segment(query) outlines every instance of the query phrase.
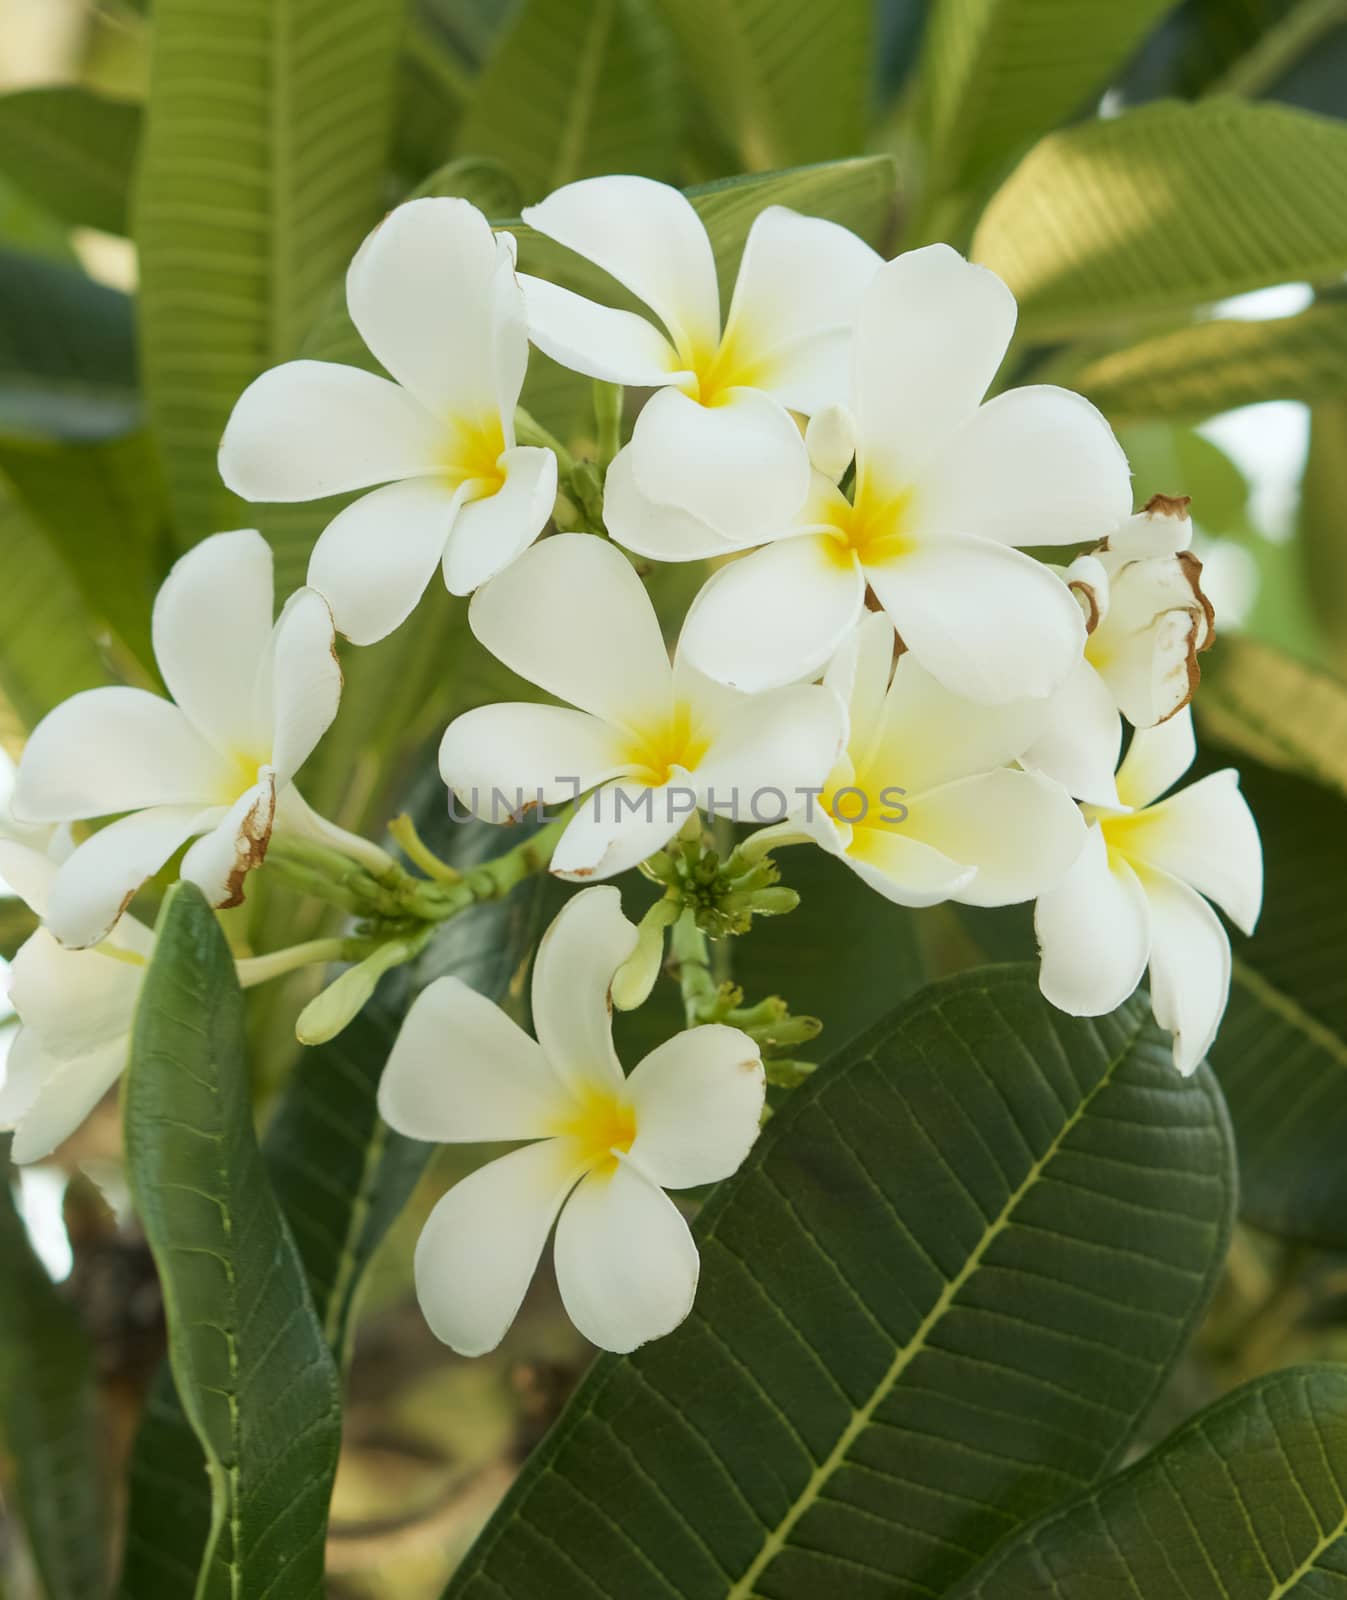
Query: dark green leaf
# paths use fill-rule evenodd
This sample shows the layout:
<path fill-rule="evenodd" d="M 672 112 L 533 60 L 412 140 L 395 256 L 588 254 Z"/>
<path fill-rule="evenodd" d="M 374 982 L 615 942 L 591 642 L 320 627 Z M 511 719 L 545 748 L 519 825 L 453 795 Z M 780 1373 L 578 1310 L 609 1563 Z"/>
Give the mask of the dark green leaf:
<path fill-rule="evenodd" d="M 243 1040 L 243 1009 L 230 952 L 216 917 L 196 887 L 180 882 L 168 894 L 136 1018 L 125 1095 L 127 1165 L 137 1209 L 158 1268 L 168 1323 L 170 1358 L 181 1402 L 206 1458 L 212 1501 L 210 1528 L 195 1590 L 199 1600 L 256 1594 L 278 1600 L 316 1600 L 321 1595 L 328 1502 L 341 1437 L 338 1375 L 305 1281 L 301 1259 L 274 1195 L 255 1137 Z M 125 1594 L 163 1595 L 154 1536 L 132 1517 L 123 1581 Z M 161 1474 L 175 1463 L 169 1454 L 151 1463 Z"/>
<path fill-rule="evenodd" d="M 83 442 L 119 437 L 135 427 L 140 417 L 131 302 L 126 295 L 93 282 L 78 267 L 7 249 L 0 249 L 0 434 Z"/>
<path fill-rule="evenodd" d="M 461 153 L 497 157 L 518 177 L 525 201 L 539 200 L 553 188 L 583 177 L 618 171 L 667 179 L 672 176 L 678 104 L 671 49 L 650 0 L 525 0 L 476 84 L 456 142 Z"/>
<path fill-rule="evenodd" d="M 183 546 L 250 518 L 218 480 L 216 457 L 220 434 L 239 392 L 264 368 L 294 356 L 325 297 L 382 209 L 382 186 L 391 115 L 399 7 L 386 0 L 230 0 L 204 9 L 196 0 L 156 0 L 149 104 L 134 206 L 141 279 L 140 326 L 146 393 L 163 454 L 178 539 Z"/>
<path fill-rule="evenodd" d="M 1249 1383 L 1199 1415 L 1133 1468 L 1089 1496 L 1046 1518 L 953 1592 L 958 1600 L 1024 1600 L 1029 1595 L 1065 1600 L 1094 1600 L 1114 1594 L 1139 1600 L 1277 1600 L 1296 1595 L 1308 1600 L 1338 1594 L 1347 1578 L 1347 1489 L 1340 1465 L 1347 1450 L 1347 1368 L 1325 1365 L 1294 1368 Z"/>
<path fill-rule="evenodd" d="M 6 1482 L 48 1600 L 101 1600 L 106 1591 L 107 1509 L 101 1475 L 103 1464 L 92 1352 L 75 1314 L 60 1296 L 31 1248 L 7 1181 L 0 1181 L 0 1444 L 7 1459 Z M 0 1139 L 0 1171 L 8 1175 L 8 1138 Z"/>
<path fill-rule="evenodd" d="M 1319 404 L 1312 413 L 1310 447 L 1301 489 L 1298 546 L 1304 561 L 1305 591 L 1328 646 L 1328 657 L 1339 671 L 1347 671 L 1347 405 L 1340 381 L 1335 395 Z M 1344 338 L 1341 370 L 1347 369 L 1347 306 L 1340 309 Z"/>
<path fill-rule="evenodd" d="M 992 199 L 975 233 L 973 255 L 1005 279 L 1019 299 L 1021 337 L 1048 340 L 1088 333 L 1137 320 L 1182 313 L 1246 291 L 1294 280 L 1329 282 L 1347 273 L 1347 125 L 1269 104 L 1215 98 L 1196 105 L 1160 103 L 1051 135 L 1034 148 Z"/>
<path fill-rule="evenodd" d="M 1235 1185 L 1227 1122 L 1210 1075 L 1179 1079 L 1143 996 L 1101 1020 L 1071 1020 L 1047 1006 L 1026 970 L 992 968 L 927 989 L 791 1094 L 739 1174 L 720 1188 L 697 1222 L 703 1274 L 692 1318 L 676 1333 L 626 1358 L 601 1358 L 449 1586 L 452 1600 L 669 1600 L 816 1600 L 824 1594 L 860 1600 L 939 1594 L 1013 1529 L 1094 1480 L 1116 1458 L 1187 1338 L 1222 1261 Z"/>
<path fill-rule="evenodd" d="M 79 86 L 53 86 L 25 90 L 0 96 L 0 165 L 7 176 L 46 208 L 69 223 L 126 234 L 128 194 L 141 126 L 141 111 L 137 105 L 108 98 Z"/>

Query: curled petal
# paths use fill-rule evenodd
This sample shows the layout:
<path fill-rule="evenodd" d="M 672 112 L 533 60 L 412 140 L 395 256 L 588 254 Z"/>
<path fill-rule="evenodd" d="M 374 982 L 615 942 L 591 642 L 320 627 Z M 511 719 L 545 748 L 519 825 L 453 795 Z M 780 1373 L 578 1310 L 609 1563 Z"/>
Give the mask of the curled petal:
<path fill-rule="evenodd" d="M 45 916 L 52 883 L 59 864 L 45 853 L 15 839 L 0 836 L 0 878 L 12 893 L 18 896 L 31 911 L 40 918 Z"/>
<path fill-rule="evenodd" d="M 561 1212 L 554 1246 L 557 1281 L 564 1307 L 581 1334 L 601 1348 L 623 1354 L 674 1330 L 691 1311 L 699 1274 L 699 1255 L 683 1217 L 665 1194 L 626 1163 L 611 1174 L 594 1171 L 579 1184 Z"/>
<path fill-rule="evenodd" d="M 660 1187 L 682 1189 L 727 1178 L 740 1167 L 758 1134 L 765 1093 L 765 1079 L 758 1046 L 739 1029 L 716 1024 L 692 1028 L 664 1042 L 643 1059 L 628 1078 L 627 1092 L 636 1116 L 637 1134 L 629 1153 L 631 1163 Z"/>
<path fill-rule="evenodd" d="M 707 559 L 727 555 L 743 546 L 679 507 L 657 503 L 642 492 L 635 482 L 630 445 L 619 450 L 608 469 L 604 486 L 604 522 L 612 538 L 631 552 L 658 561 L 677 562 Z"/>
<path fill-rule="evenodd" d="M 537 1044 L 497 1006 L 452 976 L 434 980 L 414 1001 L 399 1032 L 380 1081 L 378 1098 L 381 1117 L 395 1130 L 411 1138 L 442 1143 L 546 1138 L 567 1115 L 572 1102 Z"/>
<path fill-rule="evenodd" d="M 414 1255 L 414 1272 L 418 1301 L 434 1334 L 461 1355 L 477 1356 L 497 1347 L 517 1314 L 555 1218 L 580 1171 L 575 1148 L 565 1139 L 549 1139 L 514 1151 L 483 1166 L 449 1190 L 435 1206 L 419 1238 Z"/>
<path fill-rule="evenodd" d="M 443 573 L 446 586 L 453 595 L 467 595 L 512 562 L 525 549 L 534 542 L 551 515 L 557 492 L 557 461 L 551 450 L 518 446 L 505 452 L 501 459 L 506 479 L 496 494 L 467 503 L 453 522 L 443 554 Z"/>
<path fill-rule="evenodd" d="M 1214 1041 L 1228 1000 L 1231 976 L 1230 944 L 1217 916 L 1197 892 L 1167 874 L 1147 868 L 1143 882 L 1150 910 L 1151 932 L 1149 979 L 1153 1011 L 1158 1024 L 1172 1031 L 1175 1068 L 1185 1076 L 1195 1071 Z"/>
<path fill-rule="evenodd" d="M 605 381 L 637 387 L 658 387 L 691 376 L 666 338 L 647 319 L 632 312 L 603 306 L 542 279 L 521 274 L 520 281 L 524 290 L 530 338 L 541 351 L 567 368 Z"/>
<path fill-rule="evenodd" d="M 1121 1005 L 1136 988 L 1145 971 L 1151 947 L 1150 915 L 1146 894 L 1131 867 L 1124 860 L 1112 859 L 1099 826 L 1092 824 L 1074 864 L 1057 885 L 1037 899 L 1035 928 L 1041 954 L 1040 990 L 1059 1009 L 1073 1016 L 1103 1015 Z"/>
<path fill-rule="evenodd" d="M 553 852 L 551 870 L 554 875 L 573 882 L 593 882 L 632 869 L 666 844 L 697 805 L 697 792 L 687 773 L 677 767 L 668 783 L 654 787 L 635 782 L 605 783 L 582 801 Z"/>
<path fill-rule="evenodd" d="M 1089 641 L 1088 656 L 1108 684 L 1119 707 L 1134 727 L 1149 727 L 1171 716 L 1189 702 L 1200 677 L 1197 655 L 1213 641 L 1212 605 L 1200 588 L 1201 563 L 1188 551 L 1175 556 L 1127 562 L 1114 571 L 1110 581 L 1108 610 Z"/>
<path fill-rule="evenodd" d="M 1149 805 L 1176 784 L 1191 765 L 1196 755 L 1196 744 L 1190 709 L 1186 707 L 1157 726 L 1138 729 L 1134 734 L 1117 776 L 1118 793 L 1124 805 L 1139 810 Z"/>
<path fill-rule="evenodd" d="M 538 1040 L 552 1069 L 578 1094 L 590 1088 L 609 1093 L 623 1086 L 624 1076 L 612 1044 L 610 990 L 615 973 L 636 949 L 637 930 L 622 913 L 620 891 L 606 886 L 591 889 L 569 900 L 543 936 L 535 961 L 532 983 L 533 1021 Z"/>
<path fill-rule="evenodd" d="M 181 877 L 198 885 L 212 906 L 222 908 L 242 904 L 246 875 L 264 861 L 271 834 L 276 802 L 275 776 L 269 767 L 262 769 L 257 783 L 240 795 L 224 816 L 189 848 L 182 862 Z"/>
<path fill-rule="evenodd" d="M 336 656 L 333 620 L 326 599 L 313 588 L 302 588 L 289 597 L 276 626 L 271 647 L 271 665 L 265 681 L 268 700 L 266 711 L 272 729 L 271 762 L 278 787 L 283 787 L 310 755 L 335 718 L 342 688 L 342 672 Z"/>

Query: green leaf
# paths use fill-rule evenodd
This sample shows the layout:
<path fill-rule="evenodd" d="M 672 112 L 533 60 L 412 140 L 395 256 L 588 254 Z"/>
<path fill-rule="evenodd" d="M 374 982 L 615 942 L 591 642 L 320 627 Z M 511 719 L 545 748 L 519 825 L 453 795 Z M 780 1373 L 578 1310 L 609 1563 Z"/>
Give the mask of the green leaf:
<path fill-rule="evenodd" d="M 152 680 L 157 681 L 150 626 L 154 596 L 168 563 L 167 510 L 156 453 L 145 430 L 90 443 L 0 440 L 0 469 L 60 554 L 91 612 L 110 625 Z"/>
<path fill-rule="evenodd" d="M 931 8 L 918 73 L 921 90 L 918 129 L 930 168 L 929 184 L 936 194 L 975 190 L 1034 140 L 1082 110 L 1106 87 L 1112 73 L 1124 61 L 1173 0 L 1135 0 L 1127 5 L 1091 5 L 1087 19 L 1078 0 L 938 0 Z"/>
<path fill-rule="evenodd" d="M 28 89 L 0 96 L 0 167 L 12 181 L 50 211 L 70 223 L 126 234 L 128 194 L 141 126 L 140 107 L 108 98 L 76 85 Z"/>
<path fill-rule="evenodd" d="M 950 1600 L 1023 1600 L 1026 1595 L 1050 1595 L 1057 1600 L 1095 1600 L 1104 1595 L 1127 1595 L 1133 1600 L 1170 1600 L 1201 1595 L 1206 1600 L 1304 1600 L 1339 1593 L 1347 1566 L 1347 1491 L 1339 1466 L 1347 1449 L 1347 1368 L 1324 1365 L 1292 1368 L 1245 1385 L 1193 1419 L 1131 1470 L 1043 1521 L 988 1562 Z"/>
<path fill-rule="evenodd" d="M 1051 135 L 1036 146 L 993 197 L 977 229 L 971 254 L 1005 278 L 1019 300 L 1021 337 L 1048 340 L 1086 334 L 1134 320 L 1183 313 L 1240 293 L 1292 280 L 1327 282 L 1347 273 L 1347 125 L 1274 105 L 1218 99 L 1191 105 L 1164 102 Z"/>
<path fill-rule="evenodd" d="M 229 949 L 216 918 L 195 886 L 181 882 L 169 892 L 138 1009 L 125 1091 L 126 1151 L 133 1196 L 158 1269 L 166 1310 L 173 1375 L 189 1421 L 205 1454 L 212 1495 L 210 1532 L 194 1591 L 199 1600 L 266 1594 L 276 1600 L 316 1600 L 321 1595 L 328 1500 L 341 1437 L 338 1376 L 310 1296 L 298 1251 L 277 1203 L 255 1138 L 243 1041 L 243 1008 Z M 123 1593 L 164 1594 L 164 1588 L 137 1588 L 146 1569 L 132 1524 Z"/>
<path fill-rule="evenodd" d="M 1306 776 L 1347 798 L 1347 684 L 1271 647 L 1245 637 L 1223 638 L 1204 660 L 1202 687 L 1193 705 L 1202 734 L 1276 769 Z"/>
<path fill-rule="evenodd" d="M 1263 909 L 1253 939 L 1236 938 L 1230 1003 L 1209 1058 L 1225 1092 L 1239 1148 L 1242 1214 L 1268 1230 L 1336 1248 L 1347 1248 L 1347 1175 L 1340 1157 L 1347 1134 L 1347 989 L 1341 978 L 1347 963 L 1347 937 L 1342 914 L 1342 891 L 1347 882 L 1347 810 L 1341 798 L 1304 780 L 1240 762 L 1241 782 L 1263 838 L 1266 885 Z"/>
<path fill-rule="evenodd" d="M 1339 384 L 1334 396 L 1317 405 L 1312 414 L 1309 453 L 1301 486 L 1298 545 L 1304 564 L 1305 591 L 1328 646 L 1329 658 L 1340 671 L 1347 672 L 1347 406 Z M 1347 306 L 1340 309 L 1344 334 L 1340 361 L 1347 361 Z"/>
<path fill-rule="evenodd" d="M 39 921 L 22 900 L 11 896 L 0 897 L 0 960 L 10 961 L 18 949 L 35 930 Z"/>
<path fill-rule="evenodd" d="M 383 207 L 381 190 L 391 114 L 399 8 L 389 0 L 231 0 L 205 9 L 195 0 L 156 0 L 150 96 L 134 206 L 141 279 L 140 330 L 146 394 L 163 453 L 178 540 L 183 546 L 251 518 L 220 484 L 215 463 L 220 434 L 239 392 L 263 369 L 296 355 L 319 307 Z"/>
<path fill-rule="evenodd" d="M 1065 370 L 1060 380 L 1088 397 L 1116 423 L 1156 419 L 1197 421 L 1225 410 L 1277 398 L 1316 403 L 1339 395 L 1347 359 L 1347 303 L 1326 300 L 1294 316 L 1257 321 L 1212 319 L 1107 353 Z"/>
<path fill-rule="evenodd" d="M 525 0 L 478 80 L 456 141 L 460 152 L 495 157 L 517 176 L 526 201 L 536 201 L 556 187 L 583 177 L 618 171 L 666 179 L 673 174 L 678 105 L 671 53 L 650 0 Z"/>
<path fill-rule="evenodd" d="M 106 1591 L 107 1507 L 101 1476 L 102 1449 L 92 1352 L 75 1313 L 57 1291 L 31 1247 L 7 1181 L 0 1181 L 0 1445 L 7 1460 L 5 1475 L 13 1506 L 22 1522 L 46 1600 L 101 1600 Z M 0 1170 L 8 1174 L 8 1138 L 0 1142 Z"/>
<path fill-rule="evenodd" d="M 940 1594 L 1018 1525 L 1093 1482 L 1119 1454 L 1199 1316 L 1223 1257 L 1235 1182 L 1224 1110 L 1209 1074 L 1179 1079 L 1144 997 L 1099 1020 L 1070 1019 L 1050 1008 L 1025 969 L 986 969 L 925 990 L 790 1095 L 738 1175 L 721 1186 L 695 1224 L 703 1269 L 694 1313 L 678 1332 L 625 1358 L 600 1358 L 446 1591 L 451 1600 L 546 1596 L 548 1600 L 747 1600 Z"/>
<path fill-rule="evenodd" d="M 95 621 L 64 561 L 0 479 L 0 569 L 5 575 L 0 587 L 0 690 L 23 726 L 30 731 L 47 712 L 71 694 L 109 682 L 111 676 L 94 642 Z"/>
<path fill-rule="evenodd" d="M 88 442 L 122 436 L 138 424 L 141 410 L 137 386 L 132 306 L 128 296 L 92 281 L 76 266 L 0 248 L 0 435 Z"/>
<path fill-rule="evenodd" d="M 871 99 L 872 7 L 868 0 L 835 0 L 825 7 L 808 0 L 660 0 L 661 8 L 674 33 L 703 114 L 736 149 L 745 168 L 756 171 L 853 155 L 863 149 Z"/>

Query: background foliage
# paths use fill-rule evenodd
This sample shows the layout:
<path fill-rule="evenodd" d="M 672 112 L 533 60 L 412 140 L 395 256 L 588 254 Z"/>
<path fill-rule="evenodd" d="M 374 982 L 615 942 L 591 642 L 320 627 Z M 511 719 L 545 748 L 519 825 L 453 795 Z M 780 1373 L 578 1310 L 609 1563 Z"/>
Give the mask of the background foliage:
<path fill-rule="evenodd" d="M 25 29 L 61 30 L 39 78 L 0 96 L 0 738 L 9 752 L 60 698 L 101 682 L 155 683 L 148 608 L 173 557 L 217 529 L 260 520 L 288 588 L 335 505 L 243 508 L 218 483 L 214 446 L 237 392 L 263 368 L 298 354 L 364 362 L 340 294 L 345 264 L 372 222 L 407 193 L 462 194 L 519 234 L 521 264 L 593 291 L 596 277 L 517 223 L 520 206 L 581 175 L 633 170 L 689 188 L 728 284 L 752 216 L 773 201 L 845 222 L 887 252 L 942 237 L 999 270 L 1020 298 L 1020 330 L 999 381 L 1069 382 L 1119 427 L 1145 497 L 1190 492 L 1222 629 L 1196 706 L 1208 763 L 1237 762 L 1267 841 L 1268 904 L 1256 938 L 1236 941 L 1233 1002 L 1208 1071 L 1174 1079 L 1142 996 L 1097 1022 L 1070 1022 L 1039 1000 L 1028 969 L 980 966 L 1034 954 L 1024 914 L 903 914 L 818 855 L 782 857 L 806 909 L 715 951 L 721 976 L 822 1018 L 821 1072 L 783 1102 L 747 1167 L 701 1210 L 704 1286 L 692 1321 L 637 1357 L 598 1361 L 519 1476 L 589 1359 L 541 1283 L 498 1357 L 467 1365 L 437 1349 L 408 1299 L 408 1248 L 429 1205 L 464 1168 L 382 1128 L 372 1098 L 389 1039 L 417 986 L 449 970 L 522 1010 L 522 966 L 558 891 L 536 885 L 448 927 L 343 1036 L 296 1059 L 292 1025 L 307 979 L 240 997 L 227 980 L 228 952 L 320 933 L 322 914 L 257 882 L 222 934 L 189 890 L 173 894 L 125 1094 L 126 1145 L 112 1106 L 62 1152 L 52 1173 L 64 1189 L 74 1272 L 54 1288 L 6 1191 L 0 1199 L 0 1424 L 5 1594 L 59 1600 L 217 1594 L 541 1600 L 967 1596 L 1310 1597 L 1347 1575 L 1347 1177 L 1347 687 L 1347 8 L 1335 0 L 345 0 L 7 0 L 0 72 L 18 84 Z M 497 848 L 490 829 L 449 829 L 427 750 L 451 715 L 518 685 L 471 644 L 460 604 L 433 592 L 394 638 L 347 657 L 341 717 L 301 781 L 315 807 L 358 829 L 410 808 L 435 846 L 467 862 Z M 1309 448 L 1294 504 L 1254 496 L 1216 415 L 1278 400 L 1310 408 Z M 594 452 L 589 385 L 535 356 L 525 404 L 576 453 Z M 682 1020 L 669 984 L 621 1027 L 627 1061 Z M 697 572 L 653 573 L 655 601 L 673 615 Z M 11 954 L 30 924 L 1 901 L 0 953 Z M 1229 297 L 1293 284 L 1255 318 Z"/>

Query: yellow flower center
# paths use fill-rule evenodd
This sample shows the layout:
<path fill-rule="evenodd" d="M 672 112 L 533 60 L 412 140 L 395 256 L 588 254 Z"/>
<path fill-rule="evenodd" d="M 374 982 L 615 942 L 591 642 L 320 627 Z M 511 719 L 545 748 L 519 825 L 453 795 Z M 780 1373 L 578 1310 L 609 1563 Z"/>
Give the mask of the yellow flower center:
<path fill-rule="evenodd" d="M 269 763 L 270 755 L 261 755 L 242 749 L 234 749 L 223 753 L 223 775 L 216 803 L 230 805 L 257 782 L 260 768 Z"/>
<path fill-rule="evenodd" d="M 637 1128 L 634 1108 L 619 1094 L 592 1088 L 579 1100 L 575 1114 L 562 1122 L 556 1130 L 559 1135 L 577 1141 L 586 1171 L 611 1174 L 618 1166 L 617 1152 L 627 1153 L 635 1139 Z"/>
<path fill-rule="evenodd" d="M 623 753 L 630 777 L 640 784 L 657 787 L 670 782 L 676 767 L 688 771 L 695 770 L 709 748 L 710 740 L 695 724 L 690 706 L 685 702 L 676 702 L 667 718 L 632 732 Z"/>
<path fill-rule="evenodd" d="M 498 492 L 505 484 L 505 474 L 498 463 L 506 447 L 500 418 L 494 415 L 477 422 L 461 419 L 453 419 L 446 442 L 443 471 L 454 489 L 467 482 L 474 485 L 473 498 L 486 498 Z"/>
<path fill-rule="evenodd" d="M 857 559 L 864 566 L 879 566 L 895 560 L 911 552 L 915 545 L 909 534 L 914 495 L 909 487 L 890 492 L 879 489 L 871 479 L 862 476 L 858 482 L 854 503 L 835 501 L 829 504 L 826 514 L 830 527 L 826 553 L 840 566 L 850 568 Z"/>
<path fill-rule="evenodd" d="M 695 375 L 688 390 L 693 399 L 708 407 L 725 403 L 731 390 L 738 387 L 763 387 L 768 375 L 768 363 L 750 349 L 741 329 L 732 324 L 715 347 L 699 346 L 681 341 L 677 348 L 679 361 Z"/>
<path fill-rule="evenodd" d="M 1124 860 L 1135 869 L 1142 863 L 1138 849 L 1143 831 L 1149 828 L 1154 819 L 1146 809 L 1120 814 L 1102 812 L 1086 804 L 1082 809 L 1086 822 L 1098 821 L 1108 853 L 1110 865 L 1115 865 L 1119 859 Z"/>

